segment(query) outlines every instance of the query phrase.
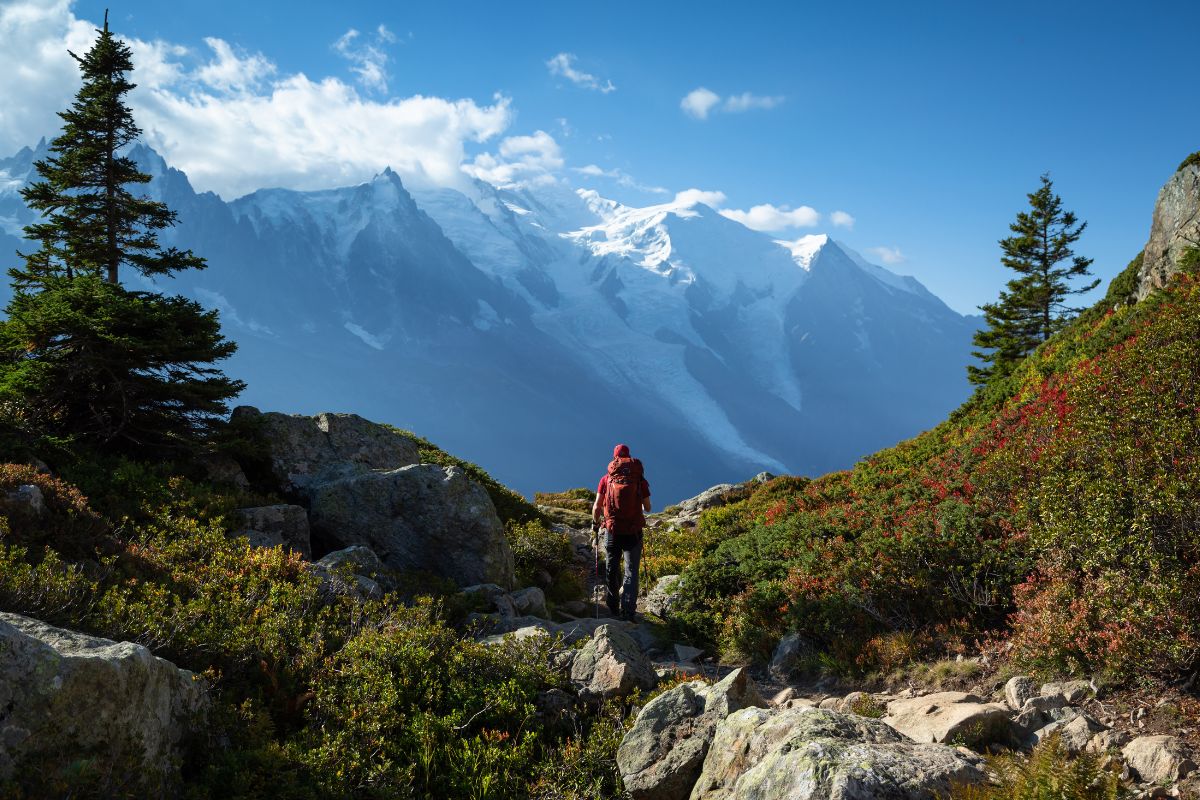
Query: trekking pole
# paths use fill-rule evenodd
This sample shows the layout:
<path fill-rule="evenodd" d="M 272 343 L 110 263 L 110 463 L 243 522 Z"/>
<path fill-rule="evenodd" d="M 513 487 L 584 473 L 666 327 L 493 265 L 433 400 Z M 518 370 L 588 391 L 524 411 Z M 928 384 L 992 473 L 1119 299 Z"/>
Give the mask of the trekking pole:
<path fill-rule="evenodd" d="M 592 541 L 594 557 L 594 580 L 591 600 L 594 610 L 594 618 L 598 620 L 598 603 L 596 599 L 597 590 L 600 584 L 599 573 L 599 529 L 597 524 L 593 522 L 593 532 Z"/>

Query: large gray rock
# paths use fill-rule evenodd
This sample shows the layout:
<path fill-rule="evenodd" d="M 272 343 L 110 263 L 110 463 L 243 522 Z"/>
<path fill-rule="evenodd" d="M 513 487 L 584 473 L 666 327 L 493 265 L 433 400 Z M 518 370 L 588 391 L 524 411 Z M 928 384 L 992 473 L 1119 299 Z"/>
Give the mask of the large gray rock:
<path fill-rule="evenodd" d="M 894 700 L 887 704 L 887 714 L 882 721 L 917 742 L 960 743 L 975 749 L 991 744 L 1013 744 L 1016 739 L 1007 708 L 998 704 L 984 703 L 976 696 L 959 692 L 943 692 L 918 697 Z"/>
<path fill-rule="evenodd" d="M 196 675 L 157 657 L 141 645 L 107 640 L 49 626 L 39 621 L 14 614 L 0 613 L 0 781 L 13 777 L 22 783 L 36 776 L 21 774 L 26 769 L 57 769 L 85 757 L 121 762 L 130 756 L 142 762 L 150 773 L 163 769 L 177 756 L 190 733 L 201 723 L 207 704 L 206 690 Z"/>
<path fill-rule="evenodd" d="M 253 547 L 275 547 L 282 546 L 311 560 L 312 555 L 308 515 L 303 507 L 286 504 L 244 508 L 236 510 L 236 535 L 246 537 Z"/>
<path fill-rule="evenodd" d="M 642 609 L 646 612 L 657 616 L 668 621 L 680 595 L 679 587 L 680 575 L 667 575 L 658 579 L 653 587 L 641 603 Z"/>
<path fill-rule="evenodd" d="M 6 493 L 5 499 L 10 506 L 14 506 L 33 516 L 41 516 L 46 510 L 44 495 L 39 486 L 32 484 L 23 484 Z"/>
<path fill-rule="evenodd" d="M 617 763 L 626 790 L 634 800 L 686 800 L 699 775 L 718 724 L 733 712 L 749 706 L 762 707 L 766 706 L 753 682 L 742 669 L 737 669 L 717 684 L 710 686 L 703 681 L 694 681 L 676 686 L 650 701 L 639 713 L 634 724 L 625 735 L 617 752 Z"/>
<path fill-rule="evenodd" d="M 387 566 L 397 569 L 422 570 L 449 578 L 462 586 L 489 582 L 511 588 L 514 578 L 514 559 L 504 535 L 504 528 L 486 491 L 457 467 L 422 464 L 381 472 L 369 472 L 310 486 L 307 492 L 310 504 L 309 520 L 314 535 L 342 545 L 363 544 L 373 549 Z"/>
<path fill-rule="evenodd" d="M 1175 782 L 1195 771 L 1197 766 L 1187 745 L 1177 737 L 1166 735 L 1136 737 L 1124 747 L 1122 752 L 1128 765 L 1135 770 L 1144 782 L 1160 784 L 1166 784 Z"/>
<path fill-rule="evenodd" d="M 257 425 L 267 444 L 270 466 L 282 490 L 296 493 L 328 481 L 375 470 L 392 470 L 419 462 L 418 448 L 414 441 L 390 428 L 351 414 L 322 413 L 314 416 L 288 415 L 276 412 L 263 413 L 244 405 L 234 410 L 234 420 L 250 420 Z"/>
<path fill-rule="evenodd" d="M 1200 163 L 1192 163 L 1176 172 L 1161 189 L 1155 206 L 1149 239 L 1144 249 L 1136 296 L 1139 301 L 1156 289 L 1165 286 L 1173 274 L 1178 271 L 1181 258 L 1189 247 L 1196 247 L 1200 239 Z"/>
<path fill-rule="evenodd" d="M 699 778 L 690 796 L 694 800 L 886 800 L 914 800 L 947 795 L 954 784 L 981 783 L 985 778 L 982 762 L 942 744 L 916 744 L 880 721 L 828 710 L 801 707 L 767 710 L 749 707 L 734 713 L 719 724 Z"/>
<path fill-rule="evenodd" d="M 570 682 L 577 687 L 581 697 L 588 699 L 608 698 L 627 695 L 637 689 L 650 690 L 658 683 L 658 677 L 651 664 L 631 637 L 619 627 L 611 625 L 603 625 L 597 628 L 591 640 L 575 653 L 570 668 Z"/>

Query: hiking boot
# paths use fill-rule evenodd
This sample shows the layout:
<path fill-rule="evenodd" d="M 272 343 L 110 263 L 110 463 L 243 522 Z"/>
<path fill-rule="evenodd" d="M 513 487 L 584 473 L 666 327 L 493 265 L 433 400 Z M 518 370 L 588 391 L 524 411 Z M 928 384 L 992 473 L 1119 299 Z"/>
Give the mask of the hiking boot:
<path fill-rule="evenodd" d="M 613 604 L 607 604 L 608 609 L 610 613 L 610 617 L 616 619 L 622 617 L 619 607 Z"/>
<path fill-rule="evenodd" d="M 634 623 L 638 622 L 638 616 L 634 610 L 627 609 L 621 612 L 621 619 L 629 622 Z"/>

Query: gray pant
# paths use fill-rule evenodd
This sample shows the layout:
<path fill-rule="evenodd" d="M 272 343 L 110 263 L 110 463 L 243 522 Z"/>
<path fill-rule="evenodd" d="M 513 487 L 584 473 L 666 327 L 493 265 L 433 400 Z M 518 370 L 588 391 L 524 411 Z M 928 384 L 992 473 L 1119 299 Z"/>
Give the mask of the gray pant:
<path fill-rule="evenodd" d="M 606 599 L 609 609 L 615 614 L 619 612 L 631 617 L 636 610 L 640 561 L 642 553 L 642 534 L 614 534 L 610 532 L 606 537 L 606 578 L 607 588 Z M 623 581 L 621 565 L 624 560 Z"/>

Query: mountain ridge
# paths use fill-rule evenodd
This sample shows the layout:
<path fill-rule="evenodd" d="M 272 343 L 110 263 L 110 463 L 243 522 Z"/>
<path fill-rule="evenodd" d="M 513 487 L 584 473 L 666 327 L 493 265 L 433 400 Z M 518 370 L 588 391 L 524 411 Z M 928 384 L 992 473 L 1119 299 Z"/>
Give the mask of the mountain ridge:
<path fill-rule="evenodd" d="M 409 186 L 390 168 L 361 185 L 309 192 L 265 188 L 230 201 L 192 189 L 186 175 L 140 143 L 130 153 L 153 178 L 146 191 L 178 211 L 179 225 L 163 239 L 207 257 L 210 269 L 157 287 L 182 292 L 222 312 L 229 334 L 242 348 L 228 366 L 234 375 L 255 375 L 244 402 L 299 413 L 345 407 L 431 435 L 528 493 L 540 487 L 547 466 L 568 485 L 587 484 L 615 440 L 628 440 L 651 465 L 664 497 L 681 498 L 737 473 L 829 471 L 932 425 L 968 395 L 963 371 L 975 322 L 949 309 L 916 281 L 878 267 L 829 237 L 805 237 L 807 250 L 752 230 L 702 203 L 682 199 L 638 209 L 556 183 L 502 188 L 474 180 L 466 191 Z M 28 179 L 34 150 L 0 164 L 26 168 L 0 197 L 0 215 L 24 224 L 13 184 Z"/>

